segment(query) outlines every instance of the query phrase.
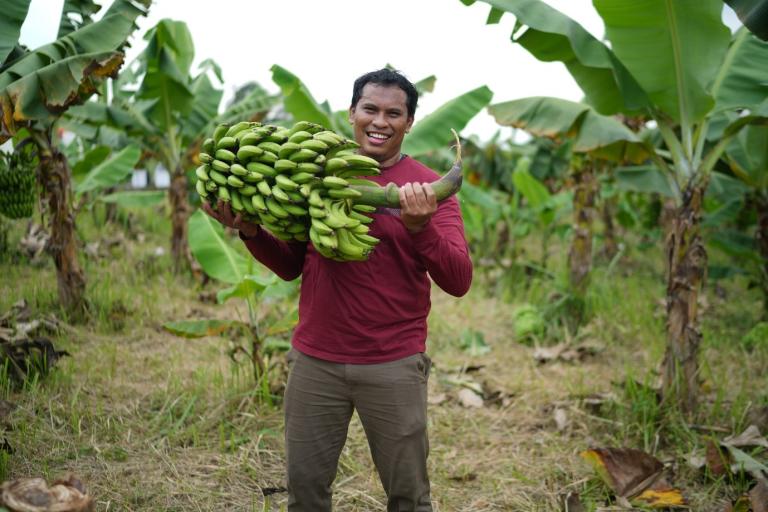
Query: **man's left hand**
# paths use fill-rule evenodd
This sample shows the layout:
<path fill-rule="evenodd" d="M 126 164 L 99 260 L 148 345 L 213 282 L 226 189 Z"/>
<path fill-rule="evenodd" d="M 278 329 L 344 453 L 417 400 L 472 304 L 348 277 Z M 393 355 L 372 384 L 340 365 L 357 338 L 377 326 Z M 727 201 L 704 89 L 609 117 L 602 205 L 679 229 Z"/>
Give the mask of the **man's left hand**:
<path fill-rule="evenodd" d="M 420 183 L 417 182 L 404 184 L 399 190 L 399 195 L 401 207 L 401 219 L 408 230 L 413 233 L 421 231 L 427 224 L 437 209 L 437 202 L 434 191 L 429 183 Z"/>

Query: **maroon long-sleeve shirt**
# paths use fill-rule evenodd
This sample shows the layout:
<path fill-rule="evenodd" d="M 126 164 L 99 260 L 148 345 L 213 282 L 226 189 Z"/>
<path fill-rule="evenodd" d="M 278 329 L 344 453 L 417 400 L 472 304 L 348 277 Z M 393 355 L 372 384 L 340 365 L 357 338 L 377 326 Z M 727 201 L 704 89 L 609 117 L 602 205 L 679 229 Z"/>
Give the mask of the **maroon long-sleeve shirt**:
<path fill-rule="evenodd" d="M 291 341 L 294 348 L 308 355 L 333 362 L 362 364 L 392 361 L 424 351 L 427 334 L 427 318 L 430 308 L 430 276 L 441 289 L 454 296 L 461 296 L 469 290 L 472 276 L 472 266 L 465 237 L 459 206 L 455 196 L 439 203 L 437 211 L 423 230 L 414 234 L 407 231 L 399 216 L 399 210 L 381 210 L 375 214 L 370 234 L 381 240 L 366 262 L 338 262 L 322 257 L 310 244 L 279 241 L 264 230 L 244 242 L 254 257 L 286 281 L 302 276 L 299 307 L 299 321 Z M 399 186 L 409 182 L 432 182 L 440 177 L 435 172 L 410 157 L 405 157 L 396 164 L 382 170 L 382 174 L 371 179 L 383 185 L 392 181 Z"/>

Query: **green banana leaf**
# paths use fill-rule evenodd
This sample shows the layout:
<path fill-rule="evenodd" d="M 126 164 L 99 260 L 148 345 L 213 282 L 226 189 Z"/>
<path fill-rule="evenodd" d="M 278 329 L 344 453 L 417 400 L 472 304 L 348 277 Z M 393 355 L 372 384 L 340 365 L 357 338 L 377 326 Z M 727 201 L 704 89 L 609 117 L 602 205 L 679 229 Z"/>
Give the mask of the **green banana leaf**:
<path fill-rule="evenodd" d="M 151 0 L 115 0 L 110 9 L 100 21 L 85 26 L 53 42 L 40 47 L 28 53 L 0 72 L 0 91 L 14 81 L 68 57 L 90 54 L 95 54 L 122 50 L 127 43 L 127 39 L 136 27 L 135 21 L 137 17 L 147 13 L 146 7 Z"/>
<path fill-rule="evenodd" d="M 745 26 L 762 40 L 768 40 L 768 0 L 724 0 L 736 13 L 738 17 Z"/>
<path fill-rule="evenodd" d="M 278 103 L 280 99 L 280 95 L 270 95 L 261 85 L 255 84 L 248 93 L 240 100 L 230 105 L 220 114 L 216 117 L 203 129 L 202 133 L 207 134 L 212 133 L 215 126 L 221 123 L 228 123 L 232 124 L 245 119 L 251 119 L 258 120 L 264 117 L 269 110 Z"/>
<path fill-rule="evenodd" d="M 98 200 L 107 203 L 114 203 L 124 207 L 135 208 L 144 208 L 156 206 L 164 201 L 168 194 L 162 190 L 138 190 L 136 191 L 127 191 L 117 192 L 107 195 L 98 197 Z"/>
<path fill-rule="evenodd" d="M 499 11 L 510 12 L 518 20 L 511 39 L 522 46 L 538 59 L 545 62 L 559 61 L 565 65 L 586 96 L 586 102 L 594 107 L 600 114 L 613 114 L 619 112 L 635 112 L 649 107 L 650 103 L 647 95 L 638 82 L 609 48 L 573 20 L 540 0 L 481 0 Z M 525 30 L 519 37 L 515 37 L 519 26 L 524 26 Z M 492 14 L 488 19 L 493 22 L 499 17 Z M 465 0 L 461 0 L 466 4 L 475 3 Z"/>
<path fill-rule="evenodd" d="M 275 64 L 271 68 L 273 81 L 280 87 L 283 96 L 283 100 L 286 111 L 290 113 L 296 120 L 300 120 L 312 122 L 320 124 L 328 128 L 335 129 L 335 125 L 327 112 L 313 97 L 308 89 L 301 80 L 285 68 Z"/>
<path fill-rule="evenodd" d="M 713 107 L 714 101 L 707 91 L 723 61 L 730 39 L 730 32 L 721 20 L 722 0 L 594 0 L 595 7 L 605 23 L 606 35 L 615 54 L 645 90 L 653 103 L 679 123 L 684 133 L 703 118 Z"/>
<path fill-rule="evenodd" d="M 59 114 L 71 105 L 79 103 L 96 91 L 94 83 L 103 77 L 114 75 L 122 64 L 123 56 L 118 52 L 107 52 L 103 53 L 79 55 L 59 60 L 48 66 L 38 69 L 6 85 L 0 92 L 0 102 L 3 111 L 2 128 L 0 135 L 1 143 L 16 131 L 16 123 L 20 121 L 33 121 L 52 122 Z M 5 75 L 11 73 L 2 73 L 0 77 L 0 82 Z"/>
<path fill-rule="evenodd" d="M 411 131 L 406 137 L 403 144 L 403 152 L 415 157 L 440 149 L 450 144 L 453 139 L 450 128 L 460 132 L 490 101 L 493 95 L 492 91 L 486 86 L 481 86 L 449 101 L 413 125 Z"/>
<path fill-rule="evenodd" d="M 130 145 L 108 159 L 95 166 L 75 188 L 75 193 L 79 196 L 86 192 L 112 187 L 124 181 L 127 177 L 131 175 L 141 156 L 141 152 L 140 148 L 134 145 Z"/>
<path fill-rule="evenodd" d="M 86 153 L 72 168 L 72 175 L 75 179 L 79 180 L 96 166 L 103 162 L 109 157 L 112 149 L 107 146 L 99 145 L 91 148 Z"/>
<path fill-rule="evenodd" d="M 194 55 L 194 45 L 188 28 L 185 22 L 163 19 L 144 36 L 148 41 L 147 47 L 140 57 L 144 64 L 146 71 L 137 95 L 138 98 L 157 100 L 156 104 L 149 110 L 148 117 L 164 132 L 176 125 L 178 114 L 186 116 L 192 108 L 195 94 L 191 89 L 189 72 Z"/>
<path fill-rule="evenodd" d="M 435 75 L 431 75 L 414 83 L 414 86 L 418 92 L 420 97 L 424 94 L 434 91 L 435 84 L 437 79 Z"/>
<path fill-rule="evenodd" d="M 197 210 L 188 220 L 189 245 L 192 253 L 207 275 L 226 283 L 233 284 L 239 283 L 248 272 L 249 264 L 245 257 L 236 251 L 224 237 L 224 231 L 221 225 L 201 210 Z"/>
<path fill-rule="evenodd" d="M 89 101 L 81 105 L 71 107 L 63 117 L 62 126 L 81 134 L 85 128 L 94 131 L 91 136 L 84 135 L 88 140 L 93 139 L 102 127 L 112 127 L 133 136 L 152 135 L 157 133 L 157 129 L 147 118 L 145 114 L 158 100 L 144 100 L 136 102 L 128 102 L 116 99 L 112 105 L 94 101 Z"/>
<path fill-rule="evenodd" d="M 264 277 L 256 275 L 246 275 L 237 283 L 233 286 L 219 291 L 217 294 L 217 299 L 218 303 L 223 303 L 232 298 L 239 298 L 246 299 L 254 296 L 266 289 L 274 280 L 274 276 L 268 277 Z"/>
<path fill-rule="evenodd" d="M 34 121 L 41 121 L 49 123 L 70 106 L 81 102 L 94 92 L 98 83 L 105 77 L 114 75 L 122 64 L 123 58 L 119 52 L 127 43 L 128 37 L 136 26 L 135 21 L 138 16 L 145 14 L 150 0 L 116 0 L 103 18 L 34 51 L 25 53 L 0 71 L 0 104 L 2 111 L 0 122 L 0 143 L 15 133 L 18 124 Z"/>
<path fill-rule="evenodd" d="M 9 0 L 4 2 L 2 18 L 0 16 L 0 64 L 2 64 L 17 45 L 22 25 L 28 13 L 30 0 Z"/>
<path fill-rule="evenodd" d="M 203 133 L 211 119 L 217 118 L 218 110 L 223 94 L 223 90 L 215 87 L 207 75 L 204 69 L 192 82 L 190 89 L 194 98 L 191 110 L 189 114 L 180 126 L 188 141 Z"/>
<path fill-rule="evenodd" d="M 493 105 L 487 109 L 500 125 L 520 128 L 534 135 L 557 139 L 573 139 L 572 151 L 579 153 L 588 153 L 600 158 L 615 161 L 643 162 L 649 156 L 651 151 L 639 137 L 616 119 L 598 114 L 588 105 L 550 97 L 531 97 Z"/>
<path fill-rule="evenodd" d="M 199 338 L 207 336 L 217 336 L 233 328 L 249 330 L 249 326 L 243 322 L 232 320 L 207 319 L 208 320 L 192 320 L 168 322 L 162 325 L 163 329 L 175 335 L 187 338 Z"/>
<path fill-rule="evenodd" d="M 729 48 L 722 65 L 713 83 L 711 90 L 716 102 L 716 111 L 723 111 L 743 107 L 752 108 L 764 101 L 768 94 L 768 42 L 761 41 L 743 27 L 734 34 Z"/>
<path fill-rule="evenodd" d="M 298 310 L 299 309 L 295 308 L 283 317 L 267 327 L 266 336 L 272 336 L 286 332 L 294 328 L 299 319 Z"/>
<path fill-rule="evenodd" d="M 93 22 L 93 15 L 97 13 L 102 7 L 92 0 L 65 0 L 62 9 L 57 38 L 60 38 L 65 35 L 77 30 L 81 27 Z"/>
<path fill-rule="evenodd" d="M 656 166 L 650 165 L 645 165 L 641 166 L 617 167 L 614 171 L 614 175 L 617 188 L 622 190 L 645 193 L 657 193 L 666 197 L 676 197 L 677 195 L 674 191 L 673 186 L 667 178 L 667 175 L 661 172 Z"/>
<path fill-rule="evenodd" d="M 736 176 L 747 185 L 757 190 L 768 190 L 768 126 L 751 125 L 744 128 L 733 138 L 726 150 L 725 159 Z"/>

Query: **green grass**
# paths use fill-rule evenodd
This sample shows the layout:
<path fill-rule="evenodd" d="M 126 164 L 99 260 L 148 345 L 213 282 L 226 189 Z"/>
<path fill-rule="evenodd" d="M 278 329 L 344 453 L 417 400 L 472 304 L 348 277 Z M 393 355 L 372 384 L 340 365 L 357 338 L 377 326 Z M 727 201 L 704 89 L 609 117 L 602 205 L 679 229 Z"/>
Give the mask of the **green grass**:
<path fill-rule="evenodd" d="M 716 480 L 686 467 L 685 456 L 703 450 L 707 439 L 740 432 L 768 408 L 768 351 L 760 347 L 748 352 L 738 341 L 760 317 L 760 297 L 740 278 L 706 285 L 701 366 L 703 393 L 699 414 L 690 420 L 658 402 L 655 389 L 665 344 L 663 307 L 658 304 L 665 290 L 662 253 L 656 249 L 634 250 L 610 268 L 606 262 L 596 266 L 586 301 L 586 321 L 578 333 L 565 329 L 555 305 L 564 294 L 561 275 L 500 269 L 477 270 L 471 293 L 460 300 L 434 290 L 428 349 L 434 363 L 429 395 L 447 397 L 442 403 L 430 405 L 431 473 L 436 511 L 561 511 L 560 494 L 579 491 L 589 511 L 610 502 L 610 492 L 578 455 L 588 447 L 625 446 L 643 449 L 676 465 L 673 484 L 683 489 L 694 510 L 741 493 L 750 485 L 742 474 Z M 70 351 L 50 375 L 12 386 L 0 369 L 0 397 L 17 406 L 6 419 L 5 435 L 15 453 L 0 452 L 0 478 L 42 476 L 50 481 L 74 471 L 97 499 L 97 510 L 282 510 L 286 499 L 284 491 L 264 496 L 261 490 L 284 486 L 281 393 L 286 365 L 280 353 L 274 354 L 269 378 L 255 384 L 248 361 L 233 363 L 227 352 L 232 341 L 223 338 L 181 339 L 161 330 L 166 321 L 200 318 L 248 318 L 244 303 L 217 305 L 200 300 L 200 293 L 217 289 L 215 282 L 204 288 L 190 277 L 173 275 L 168 255 L 155 256 L 156 247 L 168 247 L 168 230 L 157 214 L 135 212 L 133 233 L 82 214 L 78 220 L 80 235 L 90 243 L 123 236 L 123 243 L 103 250 L 98 258 L 82 257 L 88 280 L 89 318 L 49 336 L 58 349 Z M 359 420 L 354 418 L 334 486 L 337 511 L 383 510 L 384 499 Z M 53 315 L 67 322 L 57 303 L 56 275 L 48 258 L 34 267 L 17 258 L 5 257 L 0 264 L 7 292 L 0 296 L 0 314 L 23 297 L 34 315 Z M 529 346 L 516 343 L 511 314 L 516 306 L 528 302 L 545 311 L 550 325 L 545 335 Z M 568 340 L 597 344 L 601 351 L 579 362 L 536 363 L 532 356 L 536 344 L 551 345 Z M 471 379 L 504 399 L 477 410 L 459 405 L 457 379 Z M 479 331 L 492 351 L 472 357 L 461 346 L 461 332 Z M 559 431 L 554 420 L 555 409 L 566 411 L 567 425 Z M 549 270 L 563 268 L 563 257 L 551 257 Z M 13 226 L 9 238 L 18 241 L 20 226 Z M 590 405 L 589 397 L 604 396 L 604 403 Z M 565 248 L 552 246 L 552 254 L 565 254 Z"/>

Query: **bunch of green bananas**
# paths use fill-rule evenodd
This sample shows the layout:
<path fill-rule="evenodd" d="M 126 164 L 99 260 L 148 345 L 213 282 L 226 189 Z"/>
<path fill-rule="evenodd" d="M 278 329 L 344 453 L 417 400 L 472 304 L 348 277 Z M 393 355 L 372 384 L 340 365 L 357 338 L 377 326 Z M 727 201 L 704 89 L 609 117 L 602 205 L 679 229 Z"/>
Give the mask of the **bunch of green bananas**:
<path fill-rule="evenodd" d="M 35 172 L 36 165 L 32 156 L 27 151 L 21 151 L 8 154 L 0 152 L 0 213 L 11 219 L 18 219 L 32 217 L 37 194 Z"/>
<path fill-rule="evenodd" d="M 233 211 L 241 214 L 245 220 L 263 225 L 277 238 L 288 241 L 310 241 L 322 256 L 341 261 L 358 261 L 366 259 L 379 240 L 368 234 L 370 224 L 373 220 L 368 214 L 376 211 L 375 207 L 359 203 L 362 193 L 353 186 L 381 188 L 378 184 L 359 177 L 380 174 L 378 161 L 356 153 L 357 143 L 314 123 L 299 121 L 290 128 L 252 122 L 242 122 L 232 125 L 220 124 L 214 131 L 213 136 L 203 142 L 199 158 L 201 164 L 196 170 L 196 190 L 203 199 L 213 204 L 220 200 L 229 203 Z"/>

